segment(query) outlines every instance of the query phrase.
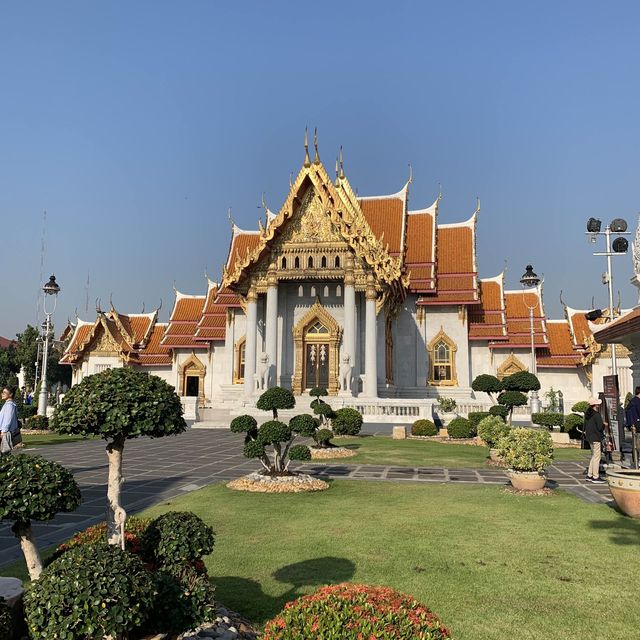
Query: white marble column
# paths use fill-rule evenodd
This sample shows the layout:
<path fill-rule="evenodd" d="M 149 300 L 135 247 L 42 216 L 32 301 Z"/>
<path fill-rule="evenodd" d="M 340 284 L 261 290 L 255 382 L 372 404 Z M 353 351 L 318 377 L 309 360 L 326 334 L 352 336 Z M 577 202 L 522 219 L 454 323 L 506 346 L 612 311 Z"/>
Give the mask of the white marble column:
<path fill-rule="evenodd" d="M 348 355 L 351 369 L 351 379 L 347 387 L 341 391 L 353 395 L 353 373 L 355 369 L 355 280 L 353 270 L 353 259 L 348 257 L 347 261 L 344 282 L 344 328 L 343 351 L 341 358 L 341 365 L 344 357 Z"/>
<path fill-rule="evenodd" d="M 278 284 L 275 272 L 268 272 L 268 285 L 266 299 L 266 338 L 265 351 L 268 356 L 269 374 L 268 387 L 276 386 L 277 356 L 277 331 L 278 297 Z"/>
<path fill-rule="evenodd" d="M 366 297 L 365 332 L 365 382 L 364 395 L 368 398 L 373 398 L 377 397 L 377 359 L 376 294 L 373 276 L 369 275 L 367 281 Z"/>
<path fill-rule="evenodd" d="M 251 288 L 247 296 L 246 334 L 245 351 L 244 391 L 245 397 L 249 398 L 253 396 L 255 388 L 256 356 L 257 316 L 257 293 L 255 288 Z"/>

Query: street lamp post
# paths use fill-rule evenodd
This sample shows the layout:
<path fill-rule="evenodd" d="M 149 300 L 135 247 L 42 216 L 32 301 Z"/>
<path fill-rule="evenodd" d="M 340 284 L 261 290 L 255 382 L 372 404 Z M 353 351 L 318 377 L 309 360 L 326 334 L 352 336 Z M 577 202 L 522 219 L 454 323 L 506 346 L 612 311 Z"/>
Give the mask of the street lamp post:
<path fill-rule="evenodd" d="M 46 318 L 45 323 L 45 331 L 43 351 L 41 385 L 38 403 L 38 415 L 46 416 L 48 396 L 47 383 L 47 367 L 49 340 L 49 336 L 52 328 L 51 317 L 55 311 L 57 300 L 57 296 L 60 291 L 60 287 L 56 282 L 54 274 L 52 275 L 47 283 L 43 286 L 44 298 L 44 309 Z M 53 296 L 53 307 L 51 311 L 47 310 L 47 296 Z"/>
<path fill-rule="evenodd" d="M 531 373 L 537 376 L 537 365 L 535 351 L 534 322 L 534 310 L 537 304 L 530 305 L 527 303 L 525 291 L 539 286 L 541 280 L 533 271 L 532 265 L 527 265 L 525 272 L 520 280 L 522 286 L 523 302 L 529 311 L 530 331 L 531 357 Z M 530 404 L 530 410 L 532 414 L 540 411 L 540 402 L 536 391 L 531 391 Z"/>

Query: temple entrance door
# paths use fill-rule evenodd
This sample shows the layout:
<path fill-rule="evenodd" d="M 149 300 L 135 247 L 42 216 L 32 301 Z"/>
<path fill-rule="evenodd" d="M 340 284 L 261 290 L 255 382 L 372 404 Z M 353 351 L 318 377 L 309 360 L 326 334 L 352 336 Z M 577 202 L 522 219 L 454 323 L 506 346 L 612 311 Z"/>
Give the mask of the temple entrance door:
<path fill-rule="evenodd" d="M 186 378 L 186 394 L 184 395 L 191 397 L 195 397 L 199 396 L 199 384 L 200 380 L 199 376 L 188 375 Z"/>
<path fill-rule="evenodd" d="M 316 387 L 328 388 L 329 384 L 329 343 L 312 342 L 305 345 L 305 375 L 304 388 L 309 389 Z"/>

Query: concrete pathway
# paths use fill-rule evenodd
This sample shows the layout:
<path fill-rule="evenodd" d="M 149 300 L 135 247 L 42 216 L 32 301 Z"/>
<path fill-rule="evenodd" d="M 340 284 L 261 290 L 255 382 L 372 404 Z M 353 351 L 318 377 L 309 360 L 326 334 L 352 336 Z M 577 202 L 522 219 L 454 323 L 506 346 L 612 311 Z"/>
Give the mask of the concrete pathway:
<path fill-rule="evenodd" d="M 220 429 L 192 429 L 179 436 L 156 439 L 141 438 L 126 443 L 123 462 L 124 475 L 123 502 L 127 513 L 134 514 L 150 506 L 216 482 L 230 480 L 258 469 L 256 462 L 245 458 L 242 453 L 242 436 Z M 57 462 L 72 470 L 82 491 L 83 501 L 79 509 L 71 514 L 61 514 L 48 523 L 34 523 L 33 529 L 41 549 L 63 542 L 76 532 L 105 519 L 107 464 L 104 440 L 88 440 L 23 450 L 28 453 L 37 453 Z M 346 464 L 341 462 L 325 464 L 309 463 L 295 467 L 317 477 L 377 481 L 381 480 L 441 483 L 445 482 L 500 485 L 508 482 L 502 470 L 490 467 L 475 469 L 411 468 L 392 466 Z M 587 502 L 602 503 L 610 500 L 607 485 L 592 485 L 584 482 L 584 464 L 562 461 L 550 469 L 550 480 Z M 8 524 L 0 524 L 0 567 L 21 558 L 21 552 Z"/>

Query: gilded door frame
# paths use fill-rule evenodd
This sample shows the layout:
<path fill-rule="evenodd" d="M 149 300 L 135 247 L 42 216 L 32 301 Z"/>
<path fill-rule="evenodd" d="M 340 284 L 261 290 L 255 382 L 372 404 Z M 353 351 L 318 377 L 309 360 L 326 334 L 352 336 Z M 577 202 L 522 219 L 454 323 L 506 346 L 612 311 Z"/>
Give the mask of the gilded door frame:
<path fill-rule="evenodd" d="M 321 342 L 329 342 L 329 379 L 328 392 L 332 395 L 337 395 L 339 383 L 338 378 L 339 346 L 342 335 L 342 329 L 330 313 L 324 308 L 320 302 L 316 301 L 300 320 L 292 329 L 295 353 L 295 363 L 292 387 L 293 395 L 300 395 L 305 391 L 302 387 L 304 375 L 303 368 L 305 364 L 305 335 L 308 327 L 318 320 L 329 329 L 328 339 L 322 338 Z"/>
<path fill-rule="evenodd" d="M 199 394 L 198 396 L 200 404 L 203 404 L 205 400 L 205 385 L 206 367 L 193 352 L 178 368 L 179 376 L 179 395 L 182 396 L 186 393 L 186 380 L 187 376 L 195 376 L 199 377 Z"/>

